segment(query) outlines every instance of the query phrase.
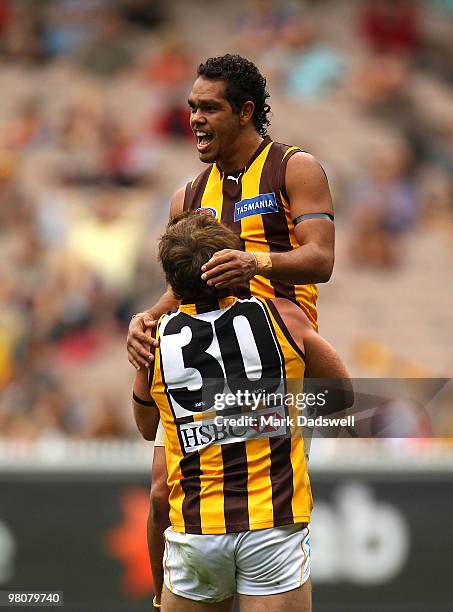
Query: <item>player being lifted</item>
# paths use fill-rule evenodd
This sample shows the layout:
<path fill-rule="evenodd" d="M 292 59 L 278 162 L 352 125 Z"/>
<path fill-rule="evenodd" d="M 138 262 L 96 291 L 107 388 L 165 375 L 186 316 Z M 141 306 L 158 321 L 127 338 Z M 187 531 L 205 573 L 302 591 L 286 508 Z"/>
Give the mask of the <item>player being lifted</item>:
<path fill-rule="evenodd" d="M 184 210 L 198 210 L 213 215 L 239 238 L 238 247 L 219 251 L 205 264 L 200 272 L 208 285 L 220 288 L 234 285 L 235 296 L 285 297 L 301 307 L 315 330 L 317 328 L 316 283 L 328 281 L 332 272 L 334 257 L 334 232 L 332 204 L 326 177 L 320 165 L 312 156 L 296 147 L 273 142 L 267 134 L 269 109 L 266 81 L 253 63 L 235 54 L 209 59 L 199 66 L 197 76 L 189 96 L 191 112 L 191 126 L 196 138 L 199 158 L 208 165 L 206 170 L 173 196 L 170 208 L 170 218 Z M 162 436 L 158 435 L 154 452 L 149 529 L 151 562 L 157 595 L 162 581 L 161 559 L 163 552 L 162 532 L 168 524 L 168 490 L 166 484 L 166 470 Z M 149 349 L 156 344 L 145 332 L 161 314 L 180 304 L 169 286 L 166 292 L 150 310 L 132 318 L 128 338 L 129 359 L 135 367 L 152 362 Z"/>
<path fill-rule="evenodd" d="M 210 603 L 213 610 L 230 611 L 234 595 L 238 593 L 241 612 L 276 612 L 292 609 L 302 612 L 311 611 L 309 523 L 312 501 L 302 436 L 284 417 L 297 412 L 291 402 L 248 413 L 256 418 L 272 413 L 277 426 L 260 427 L 259 422 L 235 428 L 236 417 L 244 416 L 244 407 L 229 408 L 221 423 L 213 410 L 214 402 L 225 390 L 250 389 L 302 389 L 304 377 L 342 380 L 343 394 L 349 395 L 348 373 L 333 348 L 315 332 L 303 310 L 287 299 L 238 298 L 206 284 L 199 276 L 200 266 L 224 249 L 237 249 L 239 237 L 211 216 L 187 212 L 172 218 L 159 245 L 159 257 L 170 288 L 181 302 L 176 312 L 162 316 L 157 327 L 158 346 L 151 369 L 143 367 L 137 371 L 133 391 L 135 419 L 145 439 L 153 439 L 160 418 L 165 431 L 171 526 L 165 531 L 164 586 L 161 605 L 164 612 L 201 612 Z"/>

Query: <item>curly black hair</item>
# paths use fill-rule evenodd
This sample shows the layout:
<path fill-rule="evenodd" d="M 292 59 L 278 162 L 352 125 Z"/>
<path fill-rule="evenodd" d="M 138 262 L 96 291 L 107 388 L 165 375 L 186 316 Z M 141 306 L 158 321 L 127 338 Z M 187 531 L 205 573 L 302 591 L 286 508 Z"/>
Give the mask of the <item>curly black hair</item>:
<path fill-rule="evenodd" d="M 264 137 L 267 133 L 267 126 L 271 125 L 268 115 L 271 109 L 266 100 L 270 97 L 266 87 L 266 80 L 254 63 L 236 54 L 225 54 L 227 55 L 209 58 L 198 67 L 197 75 L 212 80 L 222 80 L 226 82 L 225 96 L 235 112 L 238 112 L 246 101 L 253 101 L 255 108 L 252 119 L 257 132 Z"/>

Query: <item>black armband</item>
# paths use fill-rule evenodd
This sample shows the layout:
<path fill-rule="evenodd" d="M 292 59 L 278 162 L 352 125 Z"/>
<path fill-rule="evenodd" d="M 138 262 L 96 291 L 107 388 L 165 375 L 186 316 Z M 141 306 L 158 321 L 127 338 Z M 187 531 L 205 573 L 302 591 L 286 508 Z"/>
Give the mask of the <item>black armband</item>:
<path fill-rule="evenodd" d="M 137 404 L 145 406 L 154 406 L 156 405 L 154 401 L 153 400 L 147 401 L 140 398 L 133 392 L 133 399 Z"/>
<path fill-rule="evenodd" d="M 327 219 L 333 222 L 334 222 L 334 217 L 332 214 L 328 213 L 307 213 L 309 214 L 304 214 L 297 217 L 293 220 L 294 227 L 295 226 L 301 222 L 302 222 L 309 219 Z"/>

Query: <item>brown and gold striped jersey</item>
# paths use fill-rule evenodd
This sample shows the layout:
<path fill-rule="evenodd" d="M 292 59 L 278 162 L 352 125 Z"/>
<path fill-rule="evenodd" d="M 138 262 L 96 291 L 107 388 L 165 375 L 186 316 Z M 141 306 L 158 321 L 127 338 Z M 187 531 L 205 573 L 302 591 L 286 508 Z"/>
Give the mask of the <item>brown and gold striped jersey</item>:
<path fill-rule="evenodd" d="M 259 529 L 310 521 L 312 499 L 304 449 L 304 441 L 297 427 L 296 408 L 293 401 L 286 401 L 302 389 L 305 364 L 303 354 L 290 335 L 272 301 L 254 297 L 246 299 L 228 297 L 207 305 L 184 304 L 174 313 L 165 315 L 160 319 L 157 331 L 160 343 L 155 355 L 154 369 L 150 376 L 150 392 L 158 407 L 165 433 L 165 446 L 169 485 L 170 521 L 175 531 L 199 534 L 215 534 Z M 238 397 L 244 398 L 245 389 L 259 397 L 254 410 L 245 410 Z M 271 405 L 259 400 L 263 391 L 274 394 L 276 401 Z"/>
<path fill-rule="evenodd" d="M 285 252 L 299 246 L 295 234 L 285 187 L 285 175 L 287 162 L 300 148 L 275 142 L 266 136 L 257 150 L 241 173 L 235 176 L 224 174 L 215 163 L 186 185 L 184 201 L 184 210 L 197 210 L 210 212 L 240 237 L 242 246 L 245 251 L 267 252 Z M 250 282 L 237 288 L 235 294 L 240 297 L 256 296 L 269 298 L 284 297 L 300 305 L 307 315 L 314 328 L 317 329 L 317 312 L 316 305 L 318 293 L 315 284 L 293 285 L 281 281 L 269 280 L 261 276 L 255 276 Z"/>

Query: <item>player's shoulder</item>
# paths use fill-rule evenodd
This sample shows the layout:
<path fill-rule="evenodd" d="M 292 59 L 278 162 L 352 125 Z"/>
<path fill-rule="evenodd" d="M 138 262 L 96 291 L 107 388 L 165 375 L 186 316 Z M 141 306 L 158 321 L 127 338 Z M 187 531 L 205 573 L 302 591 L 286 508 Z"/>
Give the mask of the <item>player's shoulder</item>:
<path fill-rule="evenodd" d="M 210 164 L 197 175 L 188 181 L 184 189 L 186 192 L 190 191 L 194 192 L 206 181 L 210 174 L 214 165 L 215 164 Z"/>
<path fill-rule="evenodd" d="M 174 193 L 170 201 L 170 207 L 169 218 L 171 219 L 182 212 L 184 207 L 184 202 L 186 187 L 182 186 Z"/>
<path fill-rule="evenodd" d="M 305 326 L 312 327 L 309 320 L 302 309 L 297 304 L 290 300 L 285 298 L 274 298 L 267 300 L 278 312 L 282 318 L 290 320 L 295 322 L 299 326 L 307 327 Z"/>
<path fill-rule="evenodd" d="M 289 162 L 291 159 L 291 165 L 300 164 L 307 166 L 314 165 L 312 166 L 319 165 L 319 162 L 314 155 L 301 146 L 296 144 L 288 144 L 277 141 L 273 141 L 273 147 L 282 154 L 282 160 Z"/>
<path fill-rule="evenodd" d="M 312 181 L 321 175 L 326 175 L 319 161 L 309 152 L 305 150 L 300 146 L 273 141 L 274 152 L 272 158 L 279 168 L 278 173 L 278 178 L 279 188 L 286 200 L 288 200 L 287 187 L 288 180 L 292 183 L 293 181 L 300 182 Z"/>
<path fill-rule="evenodd" d="M 275 298 L 266 300 L 277 323 L 291 345 L 299 352 L 304 352 L 304 341 L 307 336 L 313 332 L 313 329 L 308 318 L 300 307 L 290 300 L 283 298 Z"/>
<path fill-rule="evenodd" d="M 187 182 L 183 188 L 181 188 L 181 193 L 179 197 L 182 202 L 181 210 L 189 210 L 193 208 L 198 208 L 205 188 L 206 186 L 214 164 L 209 164 L 206 168 L 193 178 Z"/>

